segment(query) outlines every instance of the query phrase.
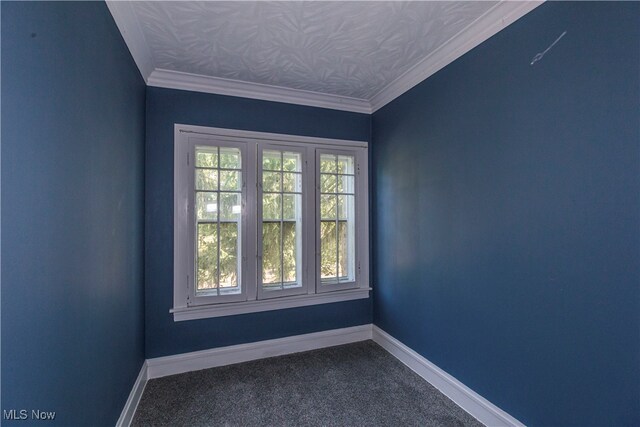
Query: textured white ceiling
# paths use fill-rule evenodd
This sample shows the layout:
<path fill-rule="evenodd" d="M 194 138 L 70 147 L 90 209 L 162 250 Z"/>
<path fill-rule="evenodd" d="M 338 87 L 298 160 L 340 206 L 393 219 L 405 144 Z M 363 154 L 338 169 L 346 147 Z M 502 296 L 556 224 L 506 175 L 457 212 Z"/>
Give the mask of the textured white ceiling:
<path fill-rule="evenodd" d="M 156 68 L 365 99 L 370 99 L 412 67 L 432 53 L 494 6 L 496 2 L 271 2 L 145 2 L 131 2 Z"/>

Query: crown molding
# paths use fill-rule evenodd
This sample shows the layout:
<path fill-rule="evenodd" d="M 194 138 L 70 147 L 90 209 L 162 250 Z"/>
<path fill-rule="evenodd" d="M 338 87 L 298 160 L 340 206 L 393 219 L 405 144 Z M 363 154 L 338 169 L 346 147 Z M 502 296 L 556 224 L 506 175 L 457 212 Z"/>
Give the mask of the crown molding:
<path fill-rule="evenodd" d="M 147 85 L 152 86 L 233 96 L 370 114 L 378 110 L 489 38 L 534 9 L 545 1 L 524 1 L 504 0 L 500 2 L 425 58 L 387 86 L 369 100 L 242 81 L 161 69 L 156 68 L 150 48 L 146 41 L 138 19 L 129 1 L 107 0 L 106 3 Z"/>
<path fill-rule="evenodd" d="M 370 114 L 371 106 L 367 100 L 309 91 L 222 78 L 161 69 L 155 69 L 149 77 L 147 82 L 149 86 L 178 89 L 271 101 L 288 103 Z"/>
<path fill-rule="evenodd" d="M 545 1 L 515 1 L 503 0 L 473 22 L 441 46 L 383 89 L 369 100 L 373 113 L 446 66 L 528 13 L 543 3 Z"/>
<path fill-rule="evenodd" d="M 106 4 L 142 76 L 146 83 L 150 75 L 155 68 L 153 57 L 130 1 L 107 0 Z"/>

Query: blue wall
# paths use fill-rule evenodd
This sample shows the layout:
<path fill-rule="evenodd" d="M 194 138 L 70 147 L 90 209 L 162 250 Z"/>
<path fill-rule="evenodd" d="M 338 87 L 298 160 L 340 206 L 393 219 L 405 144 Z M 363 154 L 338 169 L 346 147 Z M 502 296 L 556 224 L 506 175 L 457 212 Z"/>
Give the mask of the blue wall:
<path fill-rule="evenodd" d="M 148 358 L 307 333 L 371 323 L 372 319 L 370 299 L 210 319 L 174 322 L 169 310 L 173 304 L 173 143 L 175 123 L 331 138 L 370 141 L 370 115 L 365 115 L 311 107 L 183 91 L 148 87 L 147 93 L 146 195 L 145 240 L 146 354 Z"/>
<path fill-rule="evenodd" d="M 1 3 L 2 97 L 2 230 L 2 409 L 38 409 L 57 412 L 54 425 L 115 425 L 144 359 L 143 272 L 144 83 L 104 2 L 73 3 Z"/>
<path fill-rule="evenodd" d="M 373 115 L 374 273 L 374 323 L 382 328 L 518 419 L 530 425 L 640 425 L 640 110 L 640 3 L 546 3 Z M 566 30 L 568 34 L 533 67 L 529 61 Z"/>

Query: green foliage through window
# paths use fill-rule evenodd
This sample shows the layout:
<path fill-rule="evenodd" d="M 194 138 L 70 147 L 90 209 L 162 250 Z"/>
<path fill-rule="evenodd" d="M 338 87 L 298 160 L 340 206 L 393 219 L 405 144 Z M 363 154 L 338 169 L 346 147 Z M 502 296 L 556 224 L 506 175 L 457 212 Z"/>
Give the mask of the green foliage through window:
<path fill-rule="evenodd" d="M 321 252 L 320 272 L 322 281 L 326 283 L 344 282 L 355 280 L 354 273 L 354 235 L 355 191 L 354 187 L 355 173 L 353 156 L 322 154 L 320 160 L 320 208 L 321 222 L 320 226 Z"/>
<path fill-rule="evenodd" d="M 197 291 L 218 294 L 221 289 L 240 293 L 239 279 L 240 265 L 239 243 L 241 220 L 241 189 L 242 185 L 241 164 L 241 151 L 232 147 L 196 147 L 195 182 L 195 210 L 197 229 L 196 246 L 196 267 Z"/>
<path fill-rule="evenodd" d="M 271 150 L 264 150 L 262 156 L 262 279 L 263 287 L 268 290 L 298 287 L 302 285 L 299 279 L 299 274 L 301 250 L 302 171 L 301 167 L 302 159 L 299 153 Z"/>

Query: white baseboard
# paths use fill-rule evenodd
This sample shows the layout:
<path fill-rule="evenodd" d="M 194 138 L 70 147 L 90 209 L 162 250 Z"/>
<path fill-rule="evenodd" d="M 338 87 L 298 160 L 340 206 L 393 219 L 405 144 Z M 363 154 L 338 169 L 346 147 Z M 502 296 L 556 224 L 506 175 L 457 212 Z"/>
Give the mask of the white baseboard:
<path fill-rule="evenodd" d="M 487 426 L 513 426 L 524 427 L 524 424 L 500 409 L 453 377 L 402 343 L 374 325 L 372 332 L 372 337 L 374 341 L 436 388 L 468 413 Z"/>
<path fill-rule="evenodd" d="M 141 398 L 148 379 L 147 372 L 147 361 L 145 360 L 142 365 L 140 372 L 134 384 L 120 416 L 116 424 L 116 427 L 129 427 L 132 421 Z"/>
<path fill-rule="evenodd" d="M 487 426 L 510 426 L 525 427 L 522 423 L 497 407 L 444 371 L 402 343 L 374 325 L 368 324 L 359 326 L 275 339 L 149 359 L 145 361 L 118 421 L 115 427 L 128 427 L 133 419 L 137 407 L 148 379 L 156 378 L 193 371 L 317 349 L 372 339 L 378 344 L 436 388 L 468 413 Z"/>
<path fill-rule="evenodd" d="M 277 356 L 367 340 L 372 338 L 372 328 L 371 324 L 359 326 L 332 330 L 263 341 L 175 355 L 155 358 L 147 360 L 148 374 L 149 379 L 243 362 Z"/>

